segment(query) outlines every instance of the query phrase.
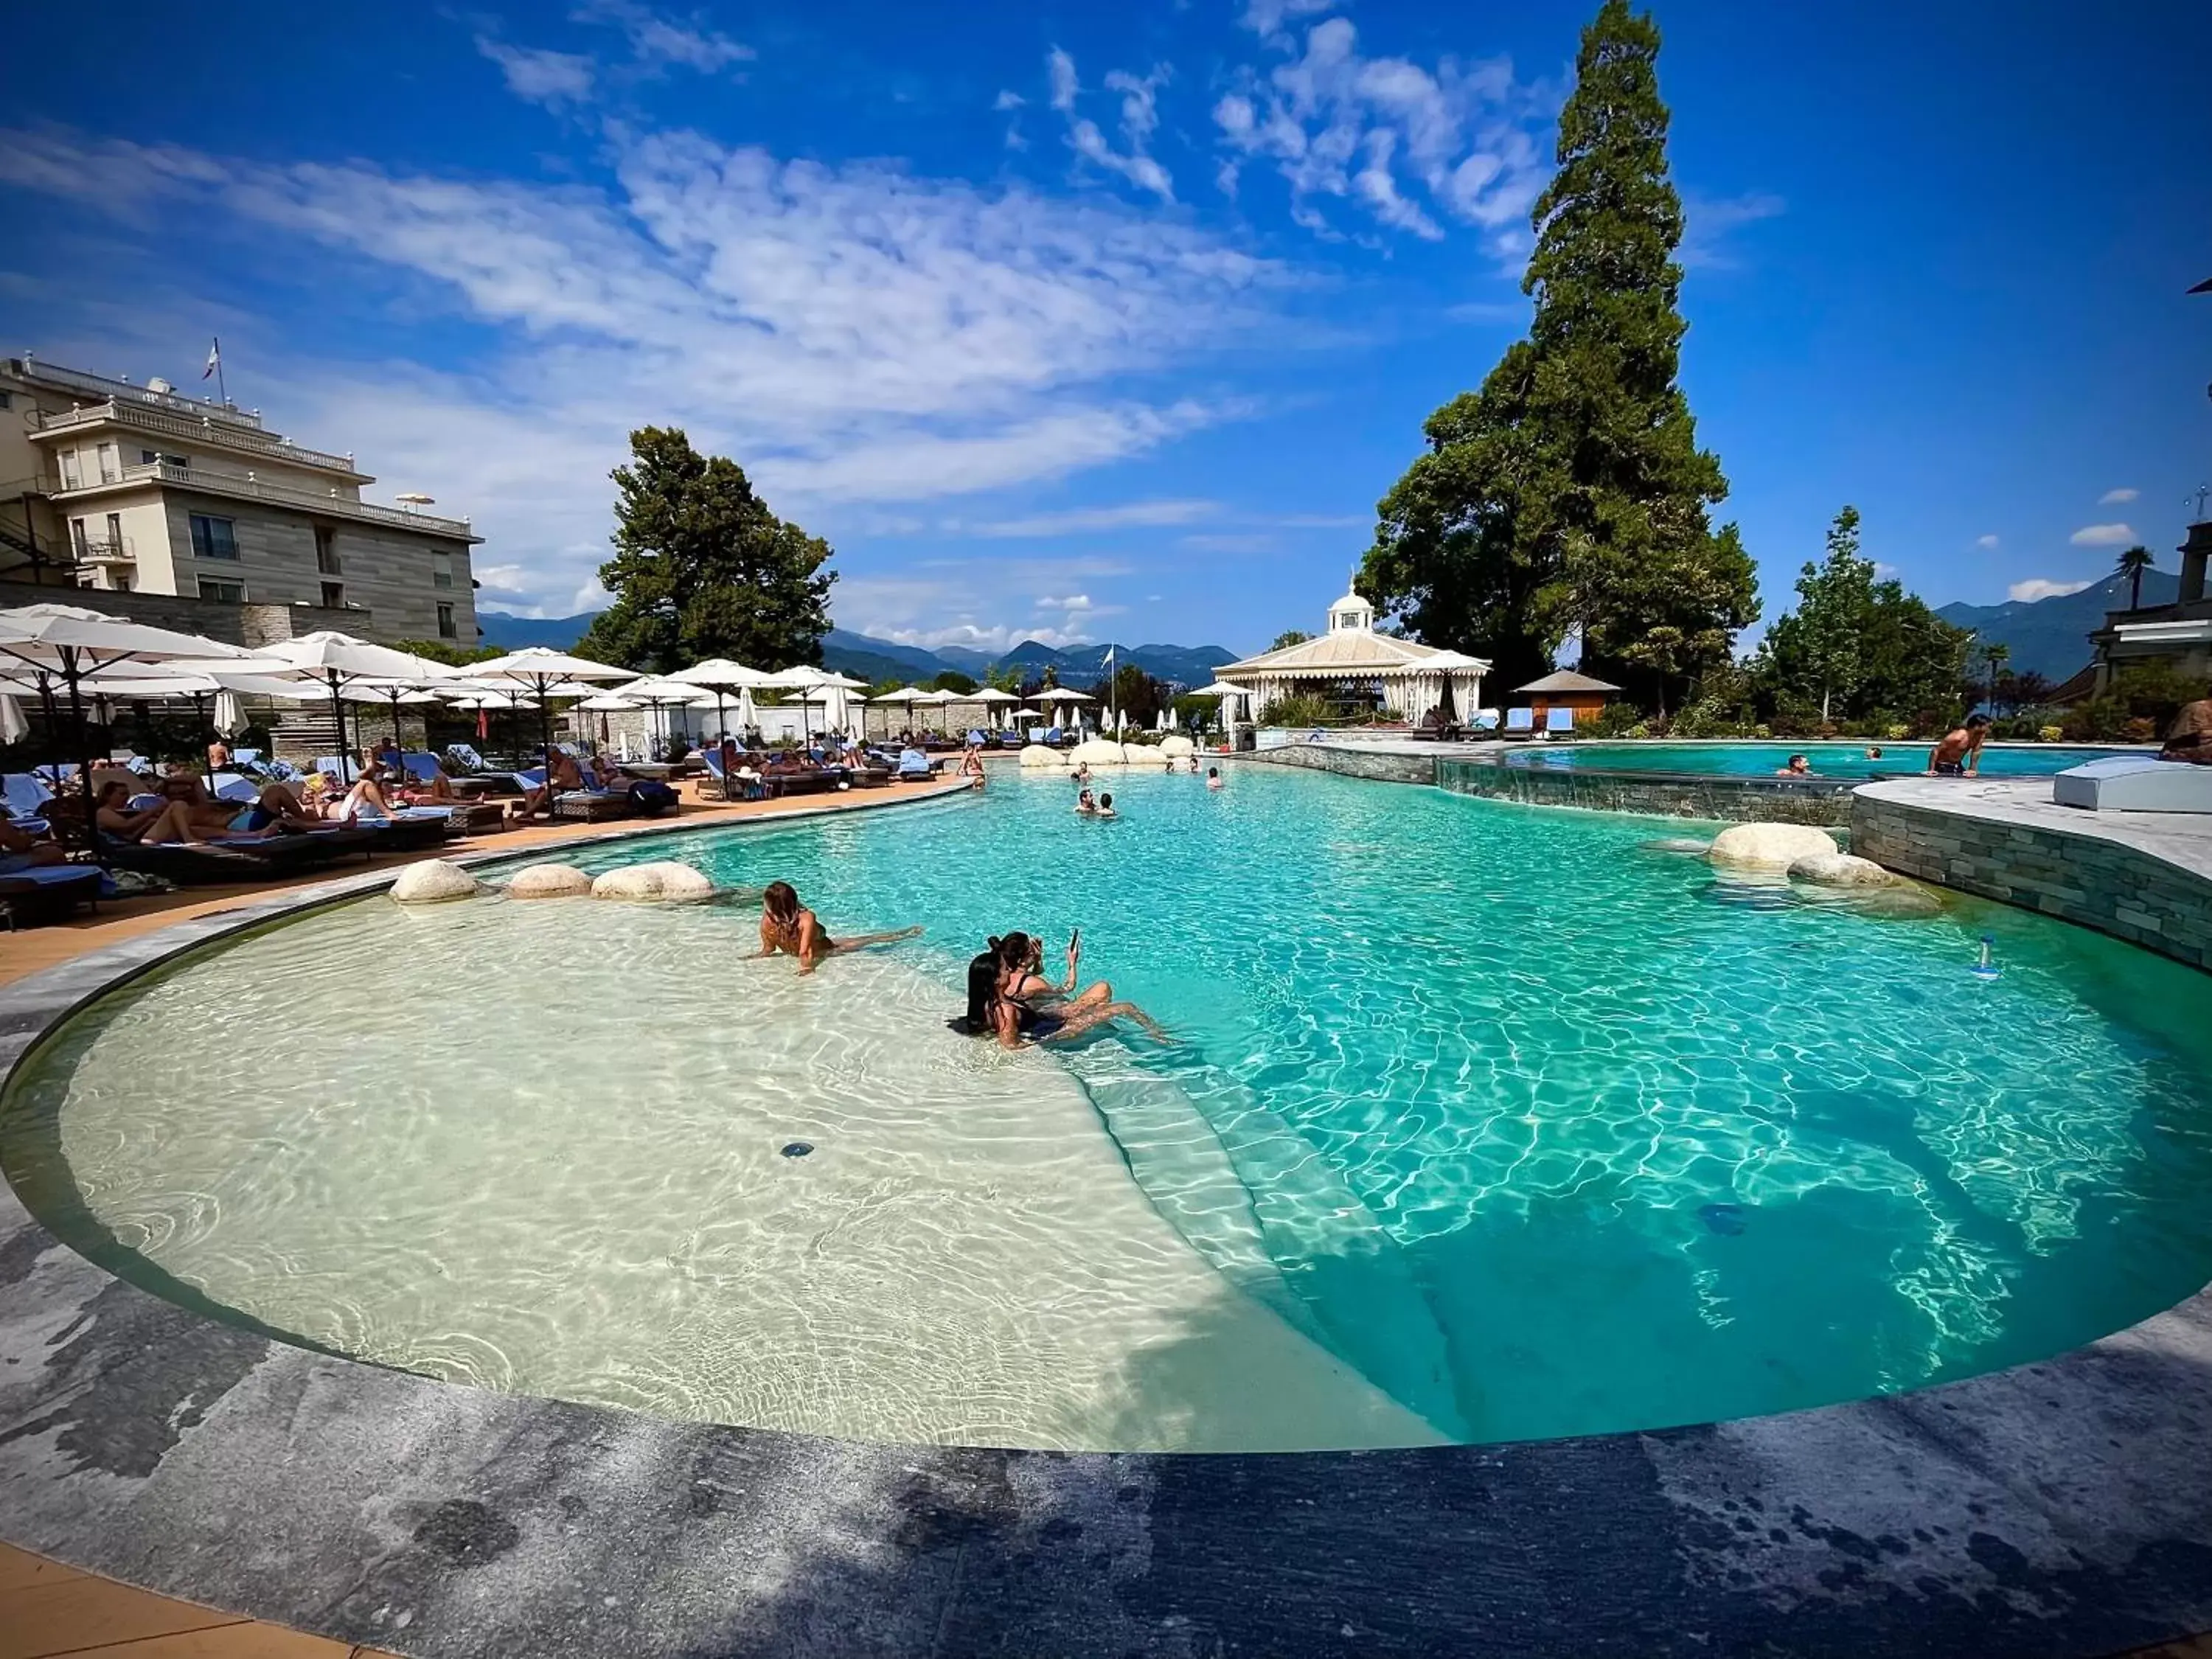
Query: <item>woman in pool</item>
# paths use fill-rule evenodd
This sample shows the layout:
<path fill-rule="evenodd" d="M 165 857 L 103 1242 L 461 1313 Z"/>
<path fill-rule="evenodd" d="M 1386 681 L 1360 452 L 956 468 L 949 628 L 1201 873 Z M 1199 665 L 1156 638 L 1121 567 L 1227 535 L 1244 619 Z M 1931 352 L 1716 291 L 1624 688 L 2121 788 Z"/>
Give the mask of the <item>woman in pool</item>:
<path fill-rule="evenodd" d="M 1101 818 L 1112 818 L 1117 816 L 1113 805 L 1113 795 L 1109 793 L 1103 793 L 1098 799 L 1094 815 Z"/>
<path fill-rule="evenodd" d="M 1070 938 L 1066 959 L 1066 972 L 1063 981 L 1055 985 L 1042 974 L 1042 943 L 1041 936 L 1018 932 L 992 944 L 1004 968 L 1004 994 L 1036 1012 L 1065 1014 L 1072 1009 L 1088 1009 L 1113 1002 L 1111 983 L 1101 980 L 1077 992 L 1080 957 L 1079 928 Z"/>
<path fill-rule="evenodd" d="M 990 940 L 990 948 L 970 961 L 968 977 L 968 1012 L 959 1026 L 970 1035 L 995 1036 L 1001 1047 L 1013 1050 L 1027 1041 L 1036 1043 L 1066 1041 L 1087 1033 L 1120 1017 L 1130 1018 L 1158 1042 L 1172 1042 L 1164 1030 L 1132 1003 L 1091 1000 L 1042 1008 L 1029 1006 L 1008 992 L 1011 983 L 1027 979 L 1030 945 L 1026 934 Z"/>
<path fill-rule="evenodd" d="M 918 926 L 896 931 L 864 935 L 842 941 L 832 939 L 821 927 L 814 913 L 802 905 L 790 884 L 776 880 L 763 889 L 760 935 L 762 948 L 751 959 L 760 959 L 780 952 L 798 957 L 801 975 L 810 974 L 826 957 L 921 935 L 924 929 Z"/>
<path fill-rule="evenodd" d="M 986 786 L 986 773 L 980 750 L 972 745 L 965 750 L 958 770 L 960 775 L 969 780 L 971 788 L 981 789 Z"/>

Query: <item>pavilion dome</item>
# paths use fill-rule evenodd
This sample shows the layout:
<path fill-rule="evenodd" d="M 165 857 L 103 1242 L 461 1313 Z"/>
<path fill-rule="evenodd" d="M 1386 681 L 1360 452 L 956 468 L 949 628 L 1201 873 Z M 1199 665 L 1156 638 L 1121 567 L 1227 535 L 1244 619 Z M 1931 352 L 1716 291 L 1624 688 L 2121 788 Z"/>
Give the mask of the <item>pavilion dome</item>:
<path fill-rule="evenodd" d="M 1373 632 L 1375 607 L 1355 592 L 1348 592 L 1329 608 L 1328 628 L 1331 632 L 1351 630 Z"/>

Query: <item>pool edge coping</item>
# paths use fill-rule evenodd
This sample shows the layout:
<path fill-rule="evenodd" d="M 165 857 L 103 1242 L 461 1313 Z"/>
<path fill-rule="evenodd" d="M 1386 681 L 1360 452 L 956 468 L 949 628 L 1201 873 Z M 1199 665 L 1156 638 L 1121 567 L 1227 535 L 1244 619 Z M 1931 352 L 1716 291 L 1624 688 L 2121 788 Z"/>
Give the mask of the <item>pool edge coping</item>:
<path fill-rule="evenodd" d="M 207 1319 L 112 1276 L 51 1236 L 3 1182 L 0 1188 L 0 1537 L 88 1571 L 346 1641 L 444 1656 L 605 1622 L 541 1594 L 494 1607 L 465 1593 L 485 1546 L 443 1547 L 441 1516 L 465 1531 L 512 1508 L 512 1477 L 565 1516 L 544 1477 L 582 1445 L 768 1470 L 781 1499 L 750 1519 L 802 1545 L 815 1537 L 801 1487 L 829 1478 L 875 1526 L 874 1548 L 908 1556 L 919 1516 L 963 1516 L 955 1543 L 1018 1559 L 1053 1554 L 1052 1524 L 1080 1512 L 1097 1526 L 1143 1492 L 1147 1557 L 1175 1532 L 1192 1548 L 1217 1538 L 1231 1517 L 1159 1495 L 1226 1471 L 1272 1501 L 1227 1530 L 1285 1566 L 1310 1534 L 1317 1492 L 1380 1484 L 1401 1502 L 1347 1504 L 1322 1547 L 1336 1557 L 1437 1526 L 1423 1497 L 1441 1483 L 1574 1492 L 1574 1530 L 1638 1563 L 1678 1599 L 1609 1608 L 1636 1628 L 1726 1629 L 1745 1641 L 1835 1621 L 1836 1651 L 1951 1652 L 1926 1643 L 1958 1615 L 1987 1635 L 1995 1596 L 2045 1651 L 2103 1656 L 2212 1627 L 2212 1285 L 2145 1321 L 2051 1359 L 1911 1392 L 1769 1417 L 1576 1438 L 1394 1451 L 1250 1454 L 1049 1453 L 867 1443 L 666 1419 L 533 1396 L 500 1395 L 304 1349 Z M 0 1085 L 70 1018 L 134 979 L 233 934 L 388 888 L 404 866 L 297 888 L 102 946 L 0 989 Z M 632 1537 L 666 1534 L 666 1510 L 696 1510 L 696 1481 L 628 1492 L 629 1511 L 537 1540 L 542 1559 L 617 1561 Z M 373 1541 L 405 1559 L 411 1620 L 297 1582 L 288 1568 L 359 1559 Z M 658 824 L 591 830 L 516 853 L 489 848 L 456 860 L 473 869 L 622 842 L 822 819 L 848 805 L 718 824 Z M 288 1426 L 312 1399 L 319 1423 L 341 1399 L 369 1412 L 351 1434 L 384 1442 L 384 1461 L 336 1470 Z M 180 1515 L 238 1532 L 267 1531 L 267 1514 L 240 1514 L 235 1485 L 289 1511 L 277 1560 L 175 1540 Z M 2149 1532 L 2108 1570 L 2110 1630 L 2051 1642 L 2098 1571 L 2081 1547 Z M 681 1643 L 574 1650 L 676 1652 L 727 1622 L 729 1606 L 702 1607 L 688 1578 L 653 1602 L 663 1625 L 689 1607 Z M 422 1460 L 402 1455 L 426 1424 L 471 1425 L 469 1443 L 445 1446 L 446 1498 L 397 1498 L 422 1486 Z M 1314 1647 L 1274 1636 L 1282 1653 L 1333 1650 L 1326 1615 L 1376 1578 L 1375 1568 L 1304 1594 Z M 1582 1591 L 1583 1556 L 1568 1548 L 1509 1592 L 1547 1601 L 1553 1620 Z M 1003 1607 L 970 1601 L 962 1615 L 1054 1650 L 1044 1612 L 1009 1594 Z M 69 1419 L 43 1456 L 22 1452 L 46 1437 L 14 1398 L 31 1359 L 70 1376 L 31 1402 Z M 1209 1608 L 1195 1580 L 1182 1587 L 1174 1620 L 1243 1632 L 1251 1584 Z M 2144 1431 L 2080 1449 L 2081 1468 L 2050 1469 L 2049 1437 L 2110 1419 Z M 1075 1601 L 1100 1613 L 1123 1607 L 1104 1573 L 1070 1553 L 1058 1568 Z M 908 1583 L 876 1611 L 903 1629 L 919 1594 L 948 1616 L 960 1596 L 955 1587 Z M 286 1504 L 271 1447 L 325 1500 L 337 1483 L 351 1504 Z M 1124 1634 L 1139 1651 L 1183 1651 L 1148 1625 Z M 1480 1547 L 1504 1549 L 1525 1517 L 1505 1512 Z M 1747 1540 L 1741 1523 L 1753 1511 L 1800 1518 Z M 1565 1651 L 1619 1637 L 1579 1621 Z M 1641 1489 L 1632 1520 L 1617 1524 L 1622 1478 Z M 1476 1599 L 1461 1614 L 1487 1624 L 1513 1609 Z M 161 1371 L 179 1370 L 118 1389 L 117 1365 Z M 842 1652 L 842 1638 L 757 1651 Z M 947 791 L 869 803 L 869 808 L 960 798 Z M 422 1512 L 386 1539 L 392 1504 Z M 1885 1459 L 1899 1478 L 1887 1490 L 1865 1477 Z M 1365 1607 L 1360 1624 L 1388 1627 L 1388 1609 Z M 1909 1579 L 1881 1570 L 1918 1556 Z M 540 1466 L 507 1465 L 533 1446 Z"/>

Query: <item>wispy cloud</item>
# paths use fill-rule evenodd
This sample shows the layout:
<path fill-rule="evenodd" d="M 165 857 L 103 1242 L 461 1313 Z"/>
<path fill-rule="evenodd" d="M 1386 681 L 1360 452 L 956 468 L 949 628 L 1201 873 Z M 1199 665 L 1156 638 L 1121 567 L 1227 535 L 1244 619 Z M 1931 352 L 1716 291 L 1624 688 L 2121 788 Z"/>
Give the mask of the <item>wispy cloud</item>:
<path fill-rule="evenodd" d="M 1083 533 L 1188 524 L 1219 513 L 1219 503 L 1204 500 L 1163 499 L 1122 503 L 1106 507 L 1078 508 L 980 523 L 951 522 L 944 526 L 947 532 L 994 538 L 1047 538 Z"/>
<path fill-rule="evenodd" d="M 2063 597 L 2083 591 L 2094 584 L 2088 580 L 2063 581 L 2041 578 L 2031 578 L 2011 585 L 2008 589 L 2008 599 L 2016 602 L 2033 603 L 2051 598 Z"/>
<path fill-rule="evenodd" d="M 477 52 L 500 67 L 509 91 L 520 99 L 558 110 L 586 101 L 594 91 L 594 63 L 588 56 L 513 46 L 481 33 L 474 37 Z"/>
<path fill-rule="evenodd" d="M 2133 488 L 2117 488 L 2106 491 L 2100 499 L 2100 505 L 2124 504 L 2133 501 L 2138 498 L 2140 491 Z"/>
<path fill-rule="evenodd" d="M 1723 245 L 1729 234 L 1743 226 L 1784 215 L 1787 210 L 1786 201 L 1777 193 L 1759 191 L 1726 198 L 1711 198 L 1684 191 L 1684 234 L 1676 258 L 1687 269 L 1722 270 L 1736 268 L 1741 260 Z"/>
<path fill-rule="evenodd" d="M 1117 70 L 1105 76 L 1105 89 L 1121 94 L 1120 128 L 1127 150 L 1115 150 L 1095 122 L 1078 112 L 1082 89 L 1073 57 L 1055 46 L 1046 58 L 1050 106 L 1066 118 L 1068 145 L 1082 158 L 1167 202 L 1175 199 L 1170 174 L 1149 154 L 1148 146 L 1158 125 L 1157 94 L 1170 73 L 1164 65 L 1141 77 Z"/>
<path fill-rule="evenodd" d="M 1277 36 L 1287 19 L 1314 15 L 1336 9 L 1336 0 L 1249 0 L 1239 21 L 1242 27 L 1264 37 Z"/>
<path fill-rule="evenodd" d="M 1976 538 L 1974 544 L 1977 548 L 1986 550 L 1996 550 L 2000 544 L 2000 538 L 1995 532 L 1983 534 Z"/>
<path fill-rule="evenodd" d="M 2094 547 L 2120 546 L 2131 544 L 2138 539 L 2135 529 L 2124 523 L 2108 523 L 2086 526 L 2073 532 L 2069 540 L 2075 545 Z"/>
<path fill-rule="evenodd" d="M 1220 175 L 1224 189 L 1236 191 L 1242 161 L 1265 161 L 1289 184 L 1292 219 L 1320 235 L 1340 234 L 1325 204 L 1343 202 L 1379 225 L 1434 240 L 1449 221 L 1480 228 L 1500 255 L 1517 254 L 1526 245 L 1517 228 L 1542 187 L 1545 167 L 1534 134 L 1550 113 L 1551 93 L 1518 82 L 1507 58 L 1465 62 L 1447 56 L 1430 69 L 1402 58 L 1364 56 L 1351 22 L 1332 15 L 1310 27 L 1301 44 L 1283 28 L 1288 18 L 1328 9 L 1324 5 L 1253 0 L 1243 20 L 1285 62 L 1237 70 L 1212 111 L 1219 143 L 1231 159 Z"/>
<path fill-rule="evenodd" d="M 742 459 L 779 509 L 824 523 L 858 502 L 928 500 L 1050 477 L 1139 454 L 1247 410 L 1236 398 L 1146 399 L 1144 383 L 1240 337 L 1272 316 L 1284 272 L 1190 225 L 1114 207 L 917 177 L 889 167 L 793 162 L 683 132 L 611 131 L 611 188 L 401 174 L 361 163 L 271 164 L 42 130 L 0 134 L 0 183 L 65 197 L 137 239 L 150 272 L 182 232 L 248 235 L 303 276 L 325 249 L 356 291 L 373 295 L 379 270 L 450 349 L 449 315 L 474 328 L 466 377 L 392 360 L 367 374 L 269 343 L 269 403 L 302 427 L 377 458 L 379 472 L 478 515 L 492 562 L 526 564 L 538 593 L 566 599 L 605 556 L 608 469 L 621 458 L 629 417 L 643 410 Z"/>
<path fill-rule="evenodd" d="M 755 50 L 693 19 L 678 20 L 629 0 L 586 0 L 570 14 L 577 21 L 608 24 L 622 30 L 637 62 L 647 67 L 683 67 L 708 75 L 756 57 Z"/>

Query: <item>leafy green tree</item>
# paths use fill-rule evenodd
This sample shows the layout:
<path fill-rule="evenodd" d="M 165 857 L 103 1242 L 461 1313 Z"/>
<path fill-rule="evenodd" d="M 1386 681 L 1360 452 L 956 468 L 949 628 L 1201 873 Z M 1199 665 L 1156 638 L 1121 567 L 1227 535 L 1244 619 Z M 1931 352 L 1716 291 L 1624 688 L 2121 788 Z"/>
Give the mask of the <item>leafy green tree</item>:
<path fill-rule="evenodd" d="M 2139 610 L 2142 579 L 2144 573 L 2154 568 L 2154 557 L 2145 546 L 2136 545 L 2128 549 L 2119 556 L 2116 568 L 2118 572 L 2130 580 L 2130 611 Z"/>
<path fill-rule="evenodd" d="M 2009 661 L 2011 654 L 2010 647 L 1999 641 L 1982 645 L 1976 653 L 1986 672 L 1986 703 L 1989 710 L 1993 715 L 1997 708 L 2001 672 Z"/>
<path fill-rule="evenodd" d="M 794 524 L 778 519 L 757 495 L 741 467 L 726 457 L 702 457 L 681 429 L 646 427 L 631 433 L 632 461 L 611 473 L 617 489 L 615 555 L 599 573 L 614 603 L 597 618 L 580 648 L 583 654 L 637 669 L 665 673 L 710 657 L 726 657 L 767 671 L 820 661 L 822 637 L 830 628 L 830 547 Z"/>
<path fill-rule="evenodd" d="M 1678 310 L 1682 210 L 1665 158 L 1669 115 L 1657 92 L 1658 29 L 1621 0 L 1607 0 L 1582 38 L 1575 88 L 1560 116 L 1557 173 L 1533 210 L 1537 241 L 1522 285 L 1536 301 L 1528 337 L 1512 345 L 1480 387 L 1437 410 L 1424 427 L 1429 447 L 1378 506 L 1378 530 L 1357 586 L 1419 640 L 1488 657 L 1504 685 L 1541 675 L 1569 632 L 1581 631 L 1587 671 L 1619 680 L 1641 700 L 1663 700 L 1668 684 L 1727 660 L 1736 633 L 1759 617 L 1754 570 L 1732 525 L 1715 533 L 1706 513 L 1727 491 L 1717 459 L 1701 448 L 1677 375 L 1684 323 Z"/>
<path fill-rule="evenodd" d="M 1876 581 L 1874 562 L 1860 553 L 1859 514 L 1850 506 L 1839 511 L 1828 532 L 1826 559 L 1803 566 L 1797 583 L 1798 607 L 1774 621 L 1753 668 L 1760 705 L 1770 712 L 1814 711 L 1822 726 L 1887 712 L 1914 722 L 1951 717 L 1960 708 L 1971 634 L 1945 623 L 1895 580 Z"/>
<path fill-rule="evenodd" d="M 1112 712 L 1117 710 L 1133 723 L 1146 726 L 1154 724 L 1161 709 L 1172 702 L 1172 688 L 1132 664 L 1122 664 L 1109 678 L 1103 676 L 1089 690 L 1097 700 L 1096 713 L 1103 720 L 1110 720 Z M 1094 711 L 1086 705 L 1086 719 Z"/>
<path fill-rule="evenodd" d="M 1314 636 L 1309 632 L 1296 629 L 1285 629 L 1277 635 L 1267 649 L 1271 651 L 1284 649 L 1295 645 L 1305 642 Z"/>
<path fill-rule="evenodd" d="M 1023 692 L 1024 685 L 1024 671 L 1018 665 L 1000 660 L 991 664 L 986 668 L 985 683 L 991 688 L 1018 695 Z"/>
<path fill-rule="evenodd" d="M 932 683 L 930 689 L 951 691 L 962 695 L 972 694 L 978 690 L 978 682 L 972 677 L 957 671 L 947 671 L 938 675 Z"/>

